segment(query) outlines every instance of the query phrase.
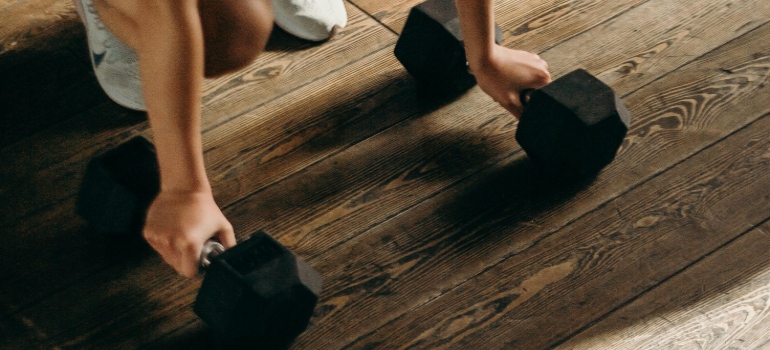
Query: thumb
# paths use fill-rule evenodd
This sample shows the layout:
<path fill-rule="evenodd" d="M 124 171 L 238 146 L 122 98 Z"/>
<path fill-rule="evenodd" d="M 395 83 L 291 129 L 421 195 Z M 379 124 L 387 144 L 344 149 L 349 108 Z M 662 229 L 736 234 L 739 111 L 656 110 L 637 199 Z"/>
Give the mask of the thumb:
<path fill-rule="evenodd" d="M 515 117 L 519 119 L 523 113 L 524 108 L 519 98 L 519 94 L 515 92 L 511 92 L 509 97 L 505 103 L 500 103 L 502 107 L 506 109 L 509 112 Z"/>
<path fill-rule="evenodd" d="M 216 233 L 216 237 L 222 245 L 226 248 L 230 248 L 236 245 L 237 242 L 234 234 L 234 230 L 232 226 L 229 222 L 225 221 L 223 227 Z"/>

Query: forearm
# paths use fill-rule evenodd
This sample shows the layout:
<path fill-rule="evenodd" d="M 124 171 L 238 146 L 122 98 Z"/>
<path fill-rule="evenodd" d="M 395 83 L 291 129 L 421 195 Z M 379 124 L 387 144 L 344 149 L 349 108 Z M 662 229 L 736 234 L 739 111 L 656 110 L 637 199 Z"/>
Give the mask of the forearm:
<path fill-rule="evenodd" d="M 495 44 L 495 27 L 493 5 L 493 0 L 456 0 L 460 24 L 469 68 L 478 83 L 479 87 L 503 107 L 517 117 L 522 116 L 523 110 L 519 92 L 523 90 L 539 88 L 547 84 L 551 81 L 547 63 L 540 57 L 533 53 L 509 48 Z"/>
<path fill-rule="evenodd" d="M 482 61 L 489 58 L 495 45 L 495 28 L 493 4 L 493 0 L 456 0 L 456 4 L 466 53 L 466 57 L 472 69 Z"/>
<path fill-rule="evenodd" d="M 166 191 L 194 191 L 211 190 L 205 172 L 202 152 L 200 123 L 201 115 L 201 94 L 204 72 L 204 57 L 203 36 L 196 1 L 185 1 L 162 0 L 160 1 L 143 1 L 146 5 L 140 11 L 138 27 L 138 47 L 143 89 L 150 123 L 153 130 L 157 154 L 161 172 L 161 190 Z"/>

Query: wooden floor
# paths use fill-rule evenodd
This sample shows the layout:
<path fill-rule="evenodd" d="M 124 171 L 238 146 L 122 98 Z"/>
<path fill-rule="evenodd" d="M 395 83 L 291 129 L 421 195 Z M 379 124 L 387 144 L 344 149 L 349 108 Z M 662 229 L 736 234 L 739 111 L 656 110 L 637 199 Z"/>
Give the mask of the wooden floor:
<path fill-rule="evenodd" d="M 435 103 L 417 98 L 415 84 L 392 54 L 408 10 L 420 1 L 354 0 L 347 2 L 349 26 L 326 44 L 310 44 L 275 30 L 264 55 L 242 72 L 205 82 L 203 114 L 205 156 L 216 199 L 242 239 L 262 227 L 323 273 L 325 288 L 309 329 L 298 338 L 292 349 L 770 349 L 770 63 L 770 3 L 766 0 L 498 0 L 496 19 L 504 31 L 504 45 L 537 52 L 549 62 L 554 78 L 581 66 L 617 90 L 632 112 L 632 127 L 616 159 L 594 182 L 581 186 L 555 186 L 537 177 L 514 139 L 516 121 L 476 87 L 453 102 Z M 209 331 L 190 309 L 201 281 L 180 278 L 150 250 L 113 247 L 91 237 L 84 221 L 73 213 L 75 195 L 88 159 L 136 135 L 152 136 L 144 114 L 125 110 L 110 101 L 99 88 L 88 62 L 84 33 L 69 0 L 0 0 L 0 332 L 0 349 L 68 348 L 119 349 L 211 348 Z"/>

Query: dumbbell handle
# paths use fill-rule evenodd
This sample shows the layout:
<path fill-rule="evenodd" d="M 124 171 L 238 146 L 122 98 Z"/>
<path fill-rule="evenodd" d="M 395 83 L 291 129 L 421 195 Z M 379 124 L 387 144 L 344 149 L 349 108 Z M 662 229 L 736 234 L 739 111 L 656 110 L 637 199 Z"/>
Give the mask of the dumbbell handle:
<path fill-rule="evenodd" d="M 201 269 L 206 269 L 211 263 L 211 259 L 225 251 L 225 248 L 218 242 L 213 240 L 209 240 L 204 243 L 199 259 L 199 264 Z"/>
<path fill-rule="evenodd" d="M 529 103 L 531 95 L 534 93 L 535 89 L 525 89 L 520 92 L 520 100 L 522 104 L 523 107 L 527 107 Z"/>

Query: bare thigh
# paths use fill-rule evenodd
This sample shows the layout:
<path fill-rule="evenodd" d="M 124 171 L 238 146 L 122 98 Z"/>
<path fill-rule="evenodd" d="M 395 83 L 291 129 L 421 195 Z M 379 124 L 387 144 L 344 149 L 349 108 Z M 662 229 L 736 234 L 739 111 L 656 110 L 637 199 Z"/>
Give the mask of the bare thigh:
<path fill-rule="evenodd" d="M 216 76 L 240 69 L 252 62 L 265 47 L 273 26 L 272 6 L 269 0 L 199 0 L 197 5 L 199 10 L 204 39 L 205 65 L 206 76 Z M 137 22 L 143 0 L 94 0 L 94 4 L 102 19 L 118 38 L 132 48 L 138 48 Z"/>

